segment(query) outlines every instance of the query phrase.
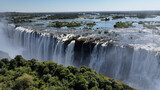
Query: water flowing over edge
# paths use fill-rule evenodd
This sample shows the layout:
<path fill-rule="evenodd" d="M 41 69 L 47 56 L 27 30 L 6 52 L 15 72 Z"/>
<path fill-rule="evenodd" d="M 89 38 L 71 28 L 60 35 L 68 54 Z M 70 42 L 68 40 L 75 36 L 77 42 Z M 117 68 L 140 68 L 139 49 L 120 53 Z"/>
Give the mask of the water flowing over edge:
<path fill-rule="evenodd" d="M 64 41 L 59 41 L 56 37 L 49 35 L 34 32 L 34 31 L 23 28 L 17 27 L 15 30 L 15 27 L 11 25 L 8 26 L 4 26 L 8 28 L 2 28 L 4 32 L 5 35 L 9 38 L 9 42 L 8 44 L 12 45 L 14 47 L 20 47 L 15 49 L 15 51 L 22 51 L 18 53 L 16 52 L 14 53 L 17 54 L 22 54 L 26 59 L 30 59 L 34 58 L 43 61 L 47 61 L 52 60 L 58 63 L 58 64 L 62 64 L 66 66 L 71 65 L 73 65 L 79 68 L 81 65 L 85 65 L 91 67 L 98 72 L 102 74 L 116 79 L 135 88 L 142 90 L 159 90 L 160 88 L 160 73 L 159 69 L 160 65 L 159 66 L 160 60 L 160 54 L 157 52 L 148 51 L 143 49 L 135 49 L 132 47 L 128 46 L 124 46 L 108 43 L 104 44 L 86 43 L 79 41 L 76 40 L 63 42 Z"/>

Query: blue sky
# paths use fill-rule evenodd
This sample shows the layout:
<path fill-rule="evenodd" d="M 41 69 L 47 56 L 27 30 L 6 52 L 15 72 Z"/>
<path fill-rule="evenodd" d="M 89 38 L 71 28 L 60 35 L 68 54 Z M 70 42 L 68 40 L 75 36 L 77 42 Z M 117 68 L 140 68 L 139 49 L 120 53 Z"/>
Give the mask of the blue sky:
<path fill-rule="evenodd" d="M 160 10 L 160 0 L 0 0 L 0 12 L 8 12 L 12 11 L 21 12 L 61 12 L 78 11 L 122 11 L 139 10 Z"/>

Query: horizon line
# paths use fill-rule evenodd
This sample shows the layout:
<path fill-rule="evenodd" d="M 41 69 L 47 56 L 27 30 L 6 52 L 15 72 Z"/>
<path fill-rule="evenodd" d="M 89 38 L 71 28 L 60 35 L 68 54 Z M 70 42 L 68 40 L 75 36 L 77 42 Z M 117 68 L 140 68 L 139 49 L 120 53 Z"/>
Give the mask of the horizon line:
<path fill-rule="evenodd" d="M 53 11 L 49 12 L 51 11 L 46 12 L 42 11 L 43 12 L 31 12 L 23 11 L 25 12 L 21 11 L 9 11 L 1 12 L 0 10 L 0 13 L 78 13 L 82 12 L 80 13 L 87 12 L 141 12 L 148 11 L 146 12 L 153 11 L 160 11 L 160 10 L 109 10 L 107 11 Z"/>

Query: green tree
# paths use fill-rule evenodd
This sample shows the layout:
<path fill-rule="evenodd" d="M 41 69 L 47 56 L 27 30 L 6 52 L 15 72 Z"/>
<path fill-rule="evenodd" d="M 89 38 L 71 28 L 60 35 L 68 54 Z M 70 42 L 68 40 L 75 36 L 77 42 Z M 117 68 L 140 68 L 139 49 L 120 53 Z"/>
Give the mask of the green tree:
<path fill-rule="evenodd" d="M 16 80 L 16 84 L 14 89 L 19 90 L 25 90 L 32 86 L 34 84 L 33 79 L 35 79 L 31 76 L 27 74 L 23 74 L 22 76 L 17 78 Z"/>
<path fill-rule="evenodd" d="M 86 80 L 84 76 L 81 75 L 77 76 L 77 80 L 76 78 L 77 81 L 75 83 L 75 89 L 78 90 L 88 90 L 88 86 L 89 82 Z"/>
<path fill-rule="evenodd" d="M 5 65 L 6 64 L 2 61 L 0 61 L 0 68 L 3 68 Z"/>
<path fill-rule="evenodd" d="M 75 74 L 80 71 L 76 68 L 77 67 L 71 66 L 66 67 L 69 69 L 71 73 Z"/>
<path fill-rule="evenodd" d="M 26 66 L 27 64 L 23 57 L 20 55 L 18 55 L 14 58 L 17 62 L 17 66 Z"/>
<path fill-rule="evenodd" d="M 10 67 L 8 68 L 13 69 L 17 67 L 17 61 L 14 59 L 13 58 L 10 62 Z"/>
<path fill-rule="evenodd" d="M 9 65 L 9 60 L 7 58 L 4 58 L 0 60 L 7 65 Z"/>

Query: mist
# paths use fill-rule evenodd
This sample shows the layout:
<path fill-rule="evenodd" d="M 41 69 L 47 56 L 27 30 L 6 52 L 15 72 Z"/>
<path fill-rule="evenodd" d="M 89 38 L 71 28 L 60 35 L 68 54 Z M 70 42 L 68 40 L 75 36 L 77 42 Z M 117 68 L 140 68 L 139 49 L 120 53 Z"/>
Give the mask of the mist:
<path fill-rule="evenodd" d="M 21 46 L 19 49 L 16 45 L 15 47 L 11 42 L 12 42 L 12 39 L 8 38 L 6 34 L 5 35 L 5 31 L 7 31 L 7 29 L 13 29 L 10 27 L 8 27 L 7 21 L 3 20 L 0 20 L 0 58 L 4 58 L 8 57 L 9 58 L 13 58 L 17 55 L 22 55 L 23 48 L 22 50 Z"/>

